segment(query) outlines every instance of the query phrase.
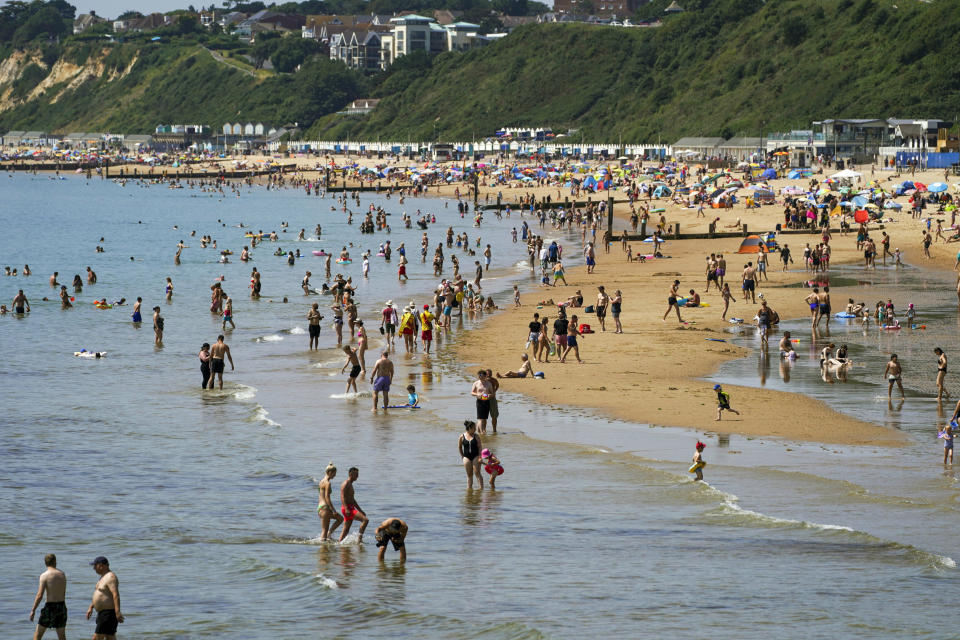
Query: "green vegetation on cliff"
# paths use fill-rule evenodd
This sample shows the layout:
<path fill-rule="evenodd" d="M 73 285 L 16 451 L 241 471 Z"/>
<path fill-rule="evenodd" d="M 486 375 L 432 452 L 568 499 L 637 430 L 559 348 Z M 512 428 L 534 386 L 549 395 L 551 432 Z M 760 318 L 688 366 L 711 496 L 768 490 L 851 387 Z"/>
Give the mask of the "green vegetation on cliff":
<path fill-rule="evenodd" d="M 309 133 L 322 137 L 417 139 L 470 139 L 491 134 L 498 127 L 522 125 L 552 126 L 555 130 L 578 129 L 586 139 L 641 142 L 670 141 L 684 135 L 759 135 L 761 122 L 766 130 L 809 129 L 811 120 L 830 117 L 939 117 L 952 120 L 960 109 L 960 15 L 954 2 L 936 0 L 930 4 L 907 0 L 782 0 L 764 3 L 759 0 L 680 0 L 687 12 L 665 17 L 662 27 L 633 29 L 577 24 L 551 24 L 526 26 L 491 46 L 464 54 L 444 54 L 425 65 L 403 89 L 390 86 L 378 108 L 365 119 L 325 119 Z M 651 16 L 661 15 L 668 0 L 657 0 L 645 8 Z"/>
<path fill-rule="evenodd" d="M 809 127 L 811 120 L 829 117 L 956 117 L 960 109 L 960 15 L 954 2 L 903 0 L 684 0 L 685 13 L 665 17 L 661 27 L 629 28 L 575 24 L 528 25 L 480 50 L 436 56 L 412 55 L 399 59 L 390 71 L 368 77 L 322 57 L 294 39 L 262 45 L 253 60 L 275 55 L 283 73 L 256 71 L 233 39 L 191 32 L 166 34 L 161 42 L 102 43 L 67 40 L 9 52 L 0 63 L 0 129 L 95 130 L 149 132 L 159 123 L 195 122 L 217 126 L 228 120 L 258 120 L 278 124 L 298 122 L 308 138 L 421 140 L 482 138 L 505 126 L 550 126 L 559 131 L 576 128 L 586 139 L 631 142 L 671 141 L 683 135 L 759 135 L 761 126 L 767 131 Z M 356 97 L 381 97 L 381 104 L 366 118 L 333 115 Z M 669 0 L 656 0 L 640 10 L 647 17 L 659 16 Z M 24 37 L 43 27 L 25 20 L 17 28 Z M 217 50 L 218 60 L 203 45 Z"/>

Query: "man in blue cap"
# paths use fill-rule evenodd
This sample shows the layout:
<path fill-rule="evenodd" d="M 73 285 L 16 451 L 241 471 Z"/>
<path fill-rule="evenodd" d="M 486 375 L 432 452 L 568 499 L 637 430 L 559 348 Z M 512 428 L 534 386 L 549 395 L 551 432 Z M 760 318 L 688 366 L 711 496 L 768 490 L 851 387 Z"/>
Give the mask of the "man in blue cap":
<path fill-rule="evenodd" d="M 124 622 L 124 617 L 121 612 L 117 576 L 110 570 L 108 558 L 98 555 L 91 564 L 100 578 L 94 590 L 91 604 L 86 613 L 86 617 L 89 621 L 93 611 L 97 610 L 96 627 L 93 640 L 115 640 L 118 623 Z"/>

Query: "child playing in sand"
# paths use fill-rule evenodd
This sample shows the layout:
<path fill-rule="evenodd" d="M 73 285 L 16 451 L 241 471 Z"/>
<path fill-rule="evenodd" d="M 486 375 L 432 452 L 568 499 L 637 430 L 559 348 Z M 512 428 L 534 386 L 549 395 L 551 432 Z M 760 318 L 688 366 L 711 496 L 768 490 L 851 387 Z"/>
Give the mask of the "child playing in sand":
<path fill-rule="evenodd" d="M 938 438 L 944 439 L 944 453 L 943 464 L 948 464 L 948 459 L 951 466 L 953 462 L 953 433 L 952 428 L 957 423 L 952 421 L 947 424 L 943 430 L 938 433 Z"/>
<path fill-rule="evenodd" d="M 706 445 L 698 440 L 695 446 L 695 452 L 692 459 L 693 463 L 689 470 L 690 472 L 695 474 L 695 478 L 694 481 L 702 481 L 703 477 L 702 468 L 707 465 L 704 459 L 703 460 L 702 452 Z"/>
<path fill-rule="evenodd" d="M 718 409 L 716 421 L 720 421 L 723 409 L 740 416 L 739 412 L 731 408 L 729 402 L 730 397 L 728 393 L 724 392 L 720 384 L 716 384 L 713 389 L 717 392 L 718 402 Z"/>
<path fill-rule="evenodd" d="M 407 386 L 408 398 L 407 407 L 417 407 L 419 403 L 419 398 L 415 390 L 415 386 L 411 384 Z"/>
<path fill-rule="evenodd" d="M 504 470 L 498 458 L 488 449 L 483 449 L 481 453 L 481 461 L 484 466 L 484 470 L 491 476 L 489 481 L 491 489 L 495 489 L 495 480 L 499 475 L 503 475 Z"/>

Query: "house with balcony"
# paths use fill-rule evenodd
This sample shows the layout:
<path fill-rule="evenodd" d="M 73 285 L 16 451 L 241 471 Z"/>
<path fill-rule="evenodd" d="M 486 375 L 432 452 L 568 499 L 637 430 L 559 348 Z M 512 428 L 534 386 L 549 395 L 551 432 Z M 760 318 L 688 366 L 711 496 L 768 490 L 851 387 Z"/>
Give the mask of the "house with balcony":
<path fill-rule="evenodd" d="M 382 68 L 386 68 L 401 56 L 417 51 L 424 51 L 428 53 L 440 53 L 448 50 L 448 32 L 432 18 L 413 14 L 391 18 L 393 29 L 389 37 L 382 38 L 382 47 L 381 62 Z"/>

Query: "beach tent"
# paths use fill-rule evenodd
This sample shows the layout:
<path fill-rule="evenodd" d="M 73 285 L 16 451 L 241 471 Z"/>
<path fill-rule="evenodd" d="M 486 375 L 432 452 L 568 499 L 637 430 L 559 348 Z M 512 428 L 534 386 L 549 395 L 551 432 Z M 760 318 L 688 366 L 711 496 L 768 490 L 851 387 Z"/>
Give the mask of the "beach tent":
<path fill-rule="evenodd" d="M 799 179 L 803 177 L 802 172 L 798 169 L 793 169 L 788 173 L 787 178 L 790 179 Z"/>
<path fill-rule="evenodd" d="M 764 180 L 769 180 L 777 178 L 777 173 L 775 169 L 769 168 L 761 173 L 760 177 Z"/>
<path fill-rule="evenodd" d="M 749 235 L 743 240 L 737 253 L 741 254 L 760 253 L 768 253 L 769 251 L 764 241 L 757 235 Z"/>
<path fill-rule="evenodd" d="M 831 178 L 836 179 L 850 179 L 857 178 L 861 177 L 861 173 L 847 169 L 841 171 L 830 176 Z"/>

